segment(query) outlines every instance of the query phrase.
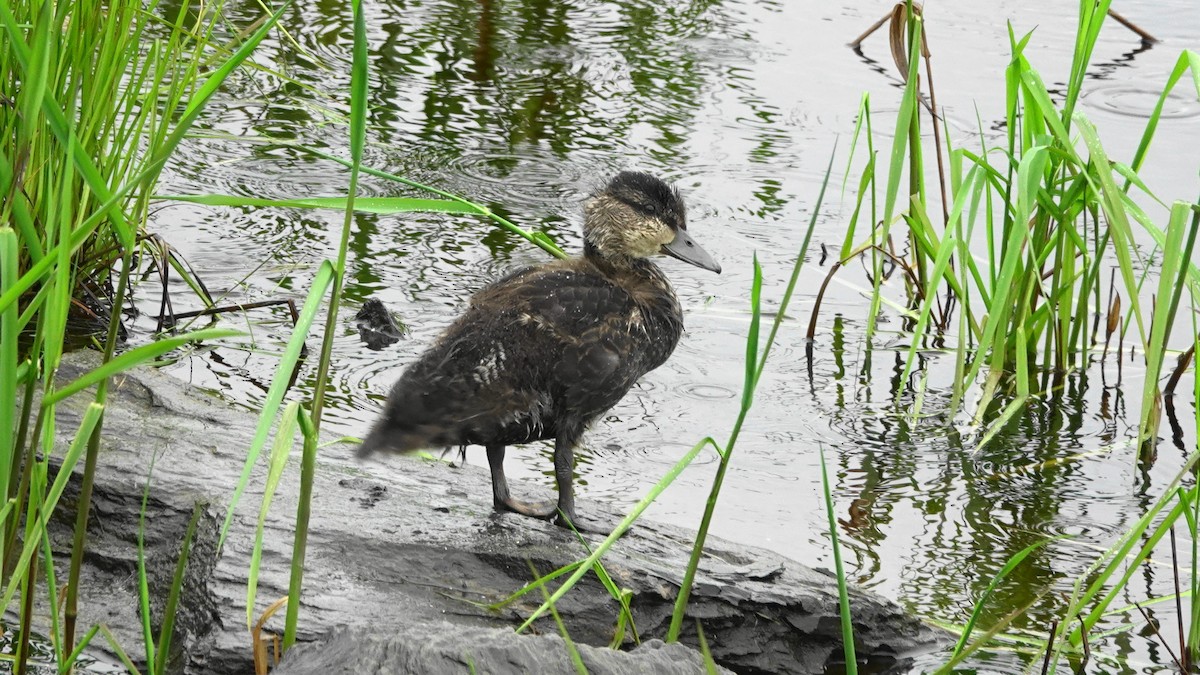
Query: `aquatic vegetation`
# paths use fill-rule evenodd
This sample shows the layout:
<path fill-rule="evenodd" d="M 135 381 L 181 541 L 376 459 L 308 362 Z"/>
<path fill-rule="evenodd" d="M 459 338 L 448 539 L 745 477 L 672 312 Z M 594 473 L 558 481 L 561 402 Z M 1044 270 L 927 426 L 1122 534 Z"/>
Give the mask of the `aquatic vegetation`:
<path fill-rule="evenodd" d="M 1185 290 L 1194 313 L 1200 296 L 1200 272 L 1191 261 L 1200 224 L 1200 202 L 1161 200 L 1139 176 L 1168 96 L 1188 74 L 1200 99 L 1200 55 L 1184 50 L 1167 80 L 1132 159 L 1127 164 L 1110 158 L 1093 124 L 1076 108 L 1109 2 L 1082 2 L 1068 87 L 1052 94 L 1024 53 L 1035 33 L 1018 37 L 1009 26 L 1012 59 L 1004 75 L 1007 97 L 1004 147 L 988 147 L 981 129 L 979 149 L 955 148 L 945 137 L 949 183 L 939 182 L 943 208 L 941 223 L 930 217 L 921 120 L 927 105 L 918 75 L 926 24 L 918 11 L 896 12 L 904 28 L 892 31 L 893 51 L 906 83 L 888 166 L 877 163 L 869 96 L 863 99 L 853 145 L 864 139 L 867 152 L 853 215 L 840 254 L 825 283 L 859 255 L 868 255 L 872 289 L 867 334 L 870 341 L 883 303 L 903 314 L 909 341 L 901 379 L 911 418 L 918 419 L 926 377 L 915 367 L 918 351 L 929 346 L 953 352 L 957 360 L 950 409 L 970 411 L 970 422 L 957 430 L 983 447 L 1039 393 L 1033 388 L 1039 373 L 1085 369 L 1107 356 L 1114 333 L 1121 344 L 1131 328 L 1145 370 L 1135 447 L 1141 461 L 1152 461 L 1165 396 L 1159 384 Z M 1192 477 L 1199 454 L 1192 453 L 1158 500 L 1078 578 L 1059 618 L 1039 637 L 1008 630 L 1031 606 L 1000 608 L 1006 616 L 985 630 L 977 625 L 982 610 L 1010 572 L 1051 539 L 1040 540 L 1013 555 L 994 577 L 964 625 L 946 627 L 961 634 L 943 673 L 980 648 L 1013 649 L 1043 663 L 1043 672 L 1055 672 L 1061 657 L 1086 664 L 1099 622 L 1132 612 L 1132 607 L 1109 609 L 1169 533 L 1176 580 L 1180 579 L 1173 530 L 1182 525 L 1192 542 L 1192 561 L 1186 589 L 1169 598 L 1150 598 L 1147 603 L 1174 599 L 1180 628 L 1180 667 L 1186 669 L 1200 651 L 1200 623 L 1195 602 L 1186 617 L 1178 598 L 1196 591 L 1197 492 Z M 864 213 L 879 214 L 877 185 L 884 185 L 882 213 L 866 235 L 856 238 L 856 226 Z M 888 277 L 899 270 L 904 299 L 889 302 Z M 1122 289 L 1105 295 L 1105 267 L 1115 267 Z M 1147 199 L 1168 213 L 1165 225 L 1149 216 L 1142 205 Z M 1182 358 L 1167 390 L 1167 396 L 1190 360 Z M 894 228 L 902 228 L 908 245 L 899 253 Z M 1153 252 L 1138 247 L 1139 234 L 1154 241 Z M 1183 334 L 1194 347 L 1195 321 Z M 820 294 L 808 332 L 813 339 Z M 1002 390 L 1009 401 L 1002 409 L 995 404 Z M 935 145 L 941 175 L 942 149 Z M 899 193 L 905 176 L 909 189 Z"/>
<path fill-rule="evenodd" d="M 1189 263 L 1197 231 L 1197 205 L 1186 201 L 1164 202 L 1138 177 L 1168 95 L 1188 71 L 1200 97 L 1200 55 L 1186 50 L 1168 80 L 1130 163 L 1111 161 L 1092 123 L 1076 108 L 1109 2 L 1082 3 L 1068 87 L 1052 96 L 1023 52 L 1035 33 L 1018 37 L 1009 26 L 1012 59 L 1006 71 L 1005 147 L 988 147 L 981 128 L 979 149 L 956 148 L 945 138 L 949 183 L 927 184 L 922 119 L 928 104 L 920 83 L 924 22 L 919 13 L 900 14 L 908 30 L 892 31 L 893 49 L 906 84 L 887 166 L 877 162 L 869 96 L 864 98 L 851 153 L 865 134 L 866 157 L 854 213 L 830 278 L 855 256 L 869 255 L 873 293 L 868 314 L 868 341 L 887 294 L 886 279 L 898 267 L 905 297 L 900 303 L 912 334 L 902 379 L 910 386 L 918 351 L 932 343 L 945 344 L 957 357 L 953 408 L 959 408 L 977 386 L 969 428 L 982 445 L 1034 395 L 1034 374 L 1047 369 L 1061 373 L 1086 366 L 1119 325 L 1121 339 L 1132 325 L 1147 366 L 1138 440 L 1143 453 L 1151 452 L 1162 408 L 1158 383 L 1183 288 L 1200 291 L 1200 271 Z M 1104 299 L 1105 267 L 1116 264 L 1124 293 Z M 1144 197 L 1170 210 L 1165 228 L 1154 222 L 1138 203 Z M 944 212 L 936 224 L 930 215 L 930 192 L 939 189 Z M 1135 224 L 1157 243 L 1157 250 L 1148 253 L 1138 248 Z M 879 218 L 865 235 L 855 236 L 865 207 Z M 991 410 L 997 392 L 1005 388 L 1015 395 L 998 415 Z M 1101 336 L 1096 319 L 1109 309 L 1109 335 Z M 1157 272 L 1159 287 L 1148 297 L 1146 279 L 1149 272 Z M 902 226 L 907 250 L 898 254 L 895 241 Z M 941 140 L 934 110 L 933 141 Z M 813 339 L 819 299 L 808 332 Z M 1120 317 L 1121 299 L 1128 303 L 1129 315 Z M 934 145 L 941 178 L 942 150 Z M 1147 302 L 1165 310 L 1149 314 Z M 884 186 L 880 212 L 878 188 Z"/>
<path fill-rule="evenodd" d="M 0 556 L 5 607 L 21 591 L 21 639 L 15 656 L 16 672 L 26 672 L 35 588 L 43 570 L 49 597 L 62 600 L 63 616 L 53 615 L 50 639 L 58 662 L 65 669 L 96 634 L 103 633 L 128 665 L 132 665 L 104 626 L 94 626 L 76 643 L 79 571 L 86 544 L 88 509 L 79 509 L 68 576 L 59 587 L 46 523 L 75 468 L 83 461 L 80 503 L 89 504 L 110 377 L 136 365 L 149 363 L 184 345 L 236 335 L 235 331 L 214 328 L 187 333 L 115 354 L 139 249 L 154 258 L 164 279 L 168 265 L 187 278 L 182 263 L 142 231 L 152 190 L 167 161 L 227 76 L 242 63 L 278 21 L 278 12 L 214 59 L 214 29 L 221 19 L 213 7 L 192 12 L 186 2 L 170 22 L 159 17 L 159 4 L 83 2 L 61 3 L 32 0 L 0 4 L 0 67 L 5 95 L 0 98 L 0 248 L 0 500 Z M 81 325 L 104 350 L 103 366 L 59 389 L 54 379 L 66 343 Z M 56 402 L 94 386 L 94 400 L 52 480 Z M 147 667 L 163 672 L 175 605 L 168 601 L 157 657 L 147 628 Z M 172 597 L 177 597 L 188 550 L 186 537 Z"/>

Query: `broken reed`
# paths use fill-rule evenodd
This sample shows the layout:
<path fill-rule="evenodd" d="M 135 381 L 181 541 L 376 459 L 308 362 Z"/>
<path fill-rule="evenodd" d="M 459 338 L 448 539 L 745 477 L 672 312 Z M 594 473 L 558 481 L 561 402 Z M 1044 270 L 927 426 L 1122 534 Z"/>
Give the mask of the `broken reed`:
<path fill-rule="evenodd" d="M 0 316 L 0 584 L 5 608 L 21 592 L 15 672 L 26 672 L 36 587 L 44 582 L 49 599 L 62 598 L 63 615 L 52 614 L 49 638 L 58 667 L 68 668 L 94 636 L 101 632 L 128 668 L 132 663 L 104 626 L 92 626 L 76 644 L 80 563 L 86 546 L 88 508 L 79 509 L 65 588 L 59 586 L 46 524 L 73 473 L 83 461 L 80 505 L 89 503 L 110 377 L 136 365 L 149 363 L 184 344 L 234 335 L 228 330 L 205 330 L 168 338 L 116 355 L 122 311 L 128 299 L 135 251 L 142 243 L 148 201 L 162 169 L 224 79 L 255 49 L 280 16 L 276 13 L 233 46 L 210 51 L 208 44 L 221 17 L 219 7 L 178 6 L 167 21 L 157 2 L 17 0 L 0 4 L 0 87 Z M 60 389 L 54 383 L 70 321 L 82 311 L 102 326 L 103 365 Z M 57 403 L 94 385 L 95 394 L 53 479 Z M 169 601 L 156 650 L 147 630 L 147 667 L 156 673 L 164 670 L 174 603 Z M 179 567 L 168 596 L 177 598 L 188 549 L 184 538 Z M 143 608 L 149 590 L 142 582 Z M 174 263 L 164 255 L 160 266 Z M 211 51 L 224 55 L 213 61 Z"/>

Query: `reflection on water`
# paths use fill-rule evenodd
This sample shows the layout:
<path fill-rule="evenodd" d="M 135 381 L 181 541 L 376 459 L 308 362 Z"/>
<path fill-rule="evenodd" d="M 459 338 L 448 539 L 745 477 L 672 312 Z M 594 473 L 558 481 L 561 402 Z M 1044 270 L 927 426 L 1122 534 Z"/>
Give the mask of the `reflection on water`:
<path fill-rule="evenodd" d="M 650 170 L 676 182 L 689 206 L 689 226 L 727 270 L 720 278 L 669 260 L 661 262 L 686 308 L 687 332 L 675 355 L 593 428 L 580 454 L 579 498 L 633 504 L 701 436 L 726 437 L 740 402 L 751 255 L 763 261 L 765 311 L 775 311 L 836 136 L 851 133 L 862 92 L 869 91 L 884 145 L 899 96 L 882 35 L 865 42 L 860 56 L 845 48 L 885 7 L 808 2 L 392 0 L 367 3 L 371 59 L 369 165 L 467 195 L 526 227 L 544 230 L 569 249 L 578 249 L 579 205 L 605 178 L 623 167 Z M 824 273 L 815 253 L 807 266 L 733 460 L 712 530 L 718 535 L 768 547 L 810 564 L 830 567 L 816 450 L 827 451 L 851 576 L 933 619 L 961 623 L 1007 558 L 1033 543 L 1064 535 L 1033 553 L 997 590 L 980 623 L 988 627 L 1014 608 L 1034 604 L 1018 628 L 1043 636 L 1075 577 L 1155 500 L 1196 441 L 1190 401 L 1173 402 L 1184 422 L 1171 427 L 1154 466 L 1135 467 L 1128 444 L 1140 405 L 1141 365 L 1114 356 L 1057 380 L 1045 375 L 1038 398 L 982 451 L 962 415 L 949 408 L 955 354 L 925 351 L 917 372 L 929 378 L 920 414 L 913 417 L 911 383 L 902 383 L 906 340 L 899 317 L 885 313 L 874 345 L 865 343 L 864 269 L 847 265 L 825 297 L 815 342 L 807 345 L 802 332 Z M 356 215 L 326 429 L 362 435 L 399 372 L 460 312 L 469 293 L 514 267 L 544 260 L 543 253 L 484 223 L 456 216 L 388 216 Z M 218 192 L 273 197 L 339 194 L 348 179 L 342 167 L 312 159 L 296 142 L 345 156 L 351 20 L 348 3 L 311 0 L 293 5 L 284 21 L 292 39 L 277 41 L 213 103 L 205 134 L 190 141 L 165 178 L 161 192 Z M 154 228 L 186 256 L 225 303 L 305 296 L 318 262 L 334 255 L 341 214 L 166 205 L 156 212 Z M 978 144 L 977 133 L 1003 134 L 1003 71 L 1009 55 L 1004 19 L 1037 31 L 1027 54 L 1054 88 L 1069 66 L 1075 6 L 972 0 L 926 9 L 938 88 L 953 144 Z M 1148 49 L 1113 25 L 1105 29 L 1081 108 L 1096 121 L 1113 157 L 1129 157 L 1179 50 L 1200 34 L 1177 24 L 1190 0 L 1123 7 L 1166 41 Z M 251 328 L 253 349 L 218 349 L 179 361 L 175 374 L 258 410 L 290 325 L 286 310 L 266 309 L 220 320 Z M 1167 152 L 1200 136 L 1200 104 L 1182 92 L 1169 97 L 1145 176 L 1163 199 L 1193 196 L 1196 156 Z M 708 450 L 652 508 L 656 518 L 696 526 L 717 458 Z M 382 301 L 411 332 L 394 345 L 375 352 L 359 342 L 352 316 L 369 297 Z M 820 216 L 813 249 L 839 250 L 853 203 L 856 172 Z M 1104 666 L 1112 672 L 1154 671 L 1168 662 L 1149 638 L 1129 631 L 1105 646 L 1131 663 Z M 513 474 L 553 485 L 548 446 L 512 453 Z M 1169 573 L 1148 566 L 1117 605 L 1170 592 Z M 1019 672 L 1020 657 L 984 655 L 971 672 Z M 391 183 L 371 178 L 362 188 L 369 195 L 409 194 Z M 236 26 L 255 20 L 256 7 L 226 8 Z M 314 374 L 309 363 L 293 396 L 309 397 Z M 936 666 L 945 655 L 928 655 L 913 672 Z M 482 452 L 472 448 L 467 462 L 483 464 Z M 147 307 L 158 296 L 141 289 Z"/>

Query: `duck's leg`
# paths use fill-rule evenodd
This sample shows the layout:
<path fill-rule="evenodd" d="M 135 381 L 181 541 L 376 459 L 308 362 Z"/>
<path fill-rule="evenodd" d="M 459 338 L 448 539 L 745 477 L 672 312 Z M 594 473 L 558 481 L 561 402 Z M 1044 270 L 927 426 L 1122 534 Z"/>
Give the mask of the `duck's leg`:
<path fill-rule="evenodd" d="M 557 513 L 553 521 L 561 527 L 589 533 L 607 535 L 613 530 L 613 526 L 589 521 L 582 521 L 576 516 L 573 489 L 574 449 L 578 436 L 565 434 L 561 433 L 556 439 L 554 460 L 556 481 L 559 493 Z"/>
<path fill-rule="evenodd" d="M 556 512 L 553 504 L 542 502 L 530 503 L 516 500 L 511 497 L 503 469 L 503 462 L 505 455 L 505 445 L 487 445 L 486 449 L 491 472 L 494 502 L 494 508 L 498 510 L 507 510 L 529 516 L 545 519 L 551 518 Z"/>
<path fill-rule="evenodd" d="M 554 459 L 556 483 L 558 490 L 558 506 L 554 522 L 563 527 L 578 527 L 574 507 L 573 482 L 574 457 L 573 448 L 575 439 L 561 432 L 556 439 Z"/>

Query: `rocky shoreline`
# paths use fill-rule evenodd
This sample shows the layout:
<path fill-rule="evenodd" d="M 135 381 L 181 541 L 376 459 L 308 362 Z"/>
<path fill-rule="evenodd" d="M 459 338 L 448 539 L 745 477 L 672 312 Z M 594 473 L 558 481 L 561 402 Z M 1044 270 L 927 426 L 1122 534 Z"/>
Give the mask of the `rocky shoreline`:
<path fill-rule="evenodd" d="M 560 672 L 571 665 L 552 618 L 539 619 L 529 636 L 512 631 L 541 601 L 534 593 L 497 613 L 479 607 L 504 598 L 530 580 L 529 561 L 544 573 L 587 556 L 573 534 L 537 520 L 492 511 L 487 470 L 412 458 L 363 465 L 351 458 L 351 446 L 333 445 L 321 449 L 315 481 L 298 644 L 280 666 L 278 673 L 383 672 Z M 146 520 L 147 564 L 160 610 L 188 520 L 198 503 L 202 513 L 188 568 L 172 656 L 177 672 L 204 674 L 253 673 L 251 637 L 246 622 L 246 583 L 265 466 L 242 499 L 223 550 L 216 549 L 218 531 L 253 434 L 256 417 L 152 369 L 140 369 L 114 380 L 104 424 L 104 440 L 97 473 L 88 553 L 80 589 L 80 626 L 105 622 L 131 655 L 140 653 L 141 631 L 136 608 L 136 534 L 142 495 L 152 457 L 155 461 Z M 690 619 L 701 621 L 714 659 L 723 667 L 743 673 L 814 673 L 841 659 L 841 643 L 835 579 L 778 555 L 711 537 L 689 608 Z M 627 653 L 607 649 L 617 621 L 617 604 L 591 574 L 556 605 L 572 640 L 581 645 L 590 672 L 694 672 L 702 667 L 699 653 L 687 646 L 656 643 L 664 635 L 694 533 L 643 519 L 605 555 L 604 566 L 619 586 L 632 591 L 631 610 L 644 645 Z M 853 590 L 857 652 L 883 670 L 902 669 L 906 655 L 933 648 L 946 637 L 872 592 Z M 286 594 L 298 479 L 298 447 L 285 473 L 266 524 L 256 612 Z M 66 563 L 79 483 L 72 481 L 52 522 L 51 535 L 57 559 Z M 90 397 L 83 393 L 59 405 L 59 444 L 65 448 Z M 69 381 L 98 363 L 94 353 L 71 354 L 60 372 Z M 620 515 L 598 503 L 588 507 L 616 522 Z M 267 627 L 281 629 L 281 615 Z M 522 485 L 522 495 L 539 490 Z"/>

